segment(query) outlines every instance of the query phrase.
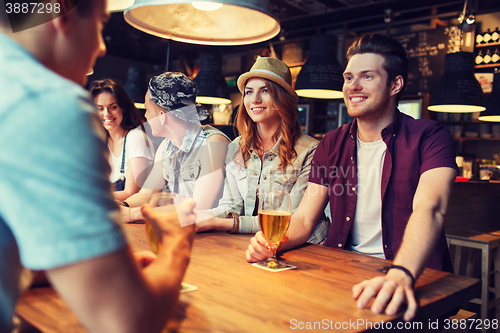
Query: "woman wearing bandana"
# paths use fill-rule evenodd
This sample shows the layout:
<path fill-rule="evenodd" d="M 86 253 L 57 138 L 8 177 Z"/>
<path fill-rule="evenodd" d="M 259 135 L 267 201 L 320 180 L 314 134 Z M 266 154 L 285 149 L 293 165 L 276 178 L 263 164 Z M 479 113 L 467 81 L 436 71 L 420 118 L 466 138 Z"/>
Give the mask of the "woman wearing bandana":
<path fill-rule="evenodd" d="M 280 190 L 290 193 L 293 213 L 298 206 L 308 183 L 312 157 L 318 144 L 317 140 L 301 132 L 298 120 L 298 96 L 293 88 L 290 70 L 284 62 L 274 58 L 260 57 L 249 71 L 238 78 L 237 85 L 243 97 L 237 115 L 237 127 L 240 134 L 229 146 L 226 161 L 226 177 L 223 197 L 216 208 L 198 213 L 197 231 L 212 230 L 225 230 L 231 233 L 256 233 L 259 229 L 257 213 L 258 196 L 259 190 Z M 317 244 L 327 236 L 329 221 L 323 217 L 309 241 Z"/>
<path fill-rule="evenodd" d="M 208 111 L 195 103 L 197 91 L 196 83 L 181 73 L 167 72 L 151 78 L 145 98 L 146 111 L 145 115 L 151 127 L 153 136 L 165 138 L 158 148 L 155 157 L 153 168 L 140 191 L 123 202 L 122 215 L 125 221 L 132 221 L 142 219 L 140 208 L 142 204 L 147 203 L 152 194 L 165 190 L 181 194 L 187 197 L 194 198 L 198 209 L 207 209 L 216 206 L 222 194 L 224 175 L 224 161 L 227 151 L 229 140 L 225 134 L 210 126 L 203 126 L 199 123 L 208 116 Z"/>

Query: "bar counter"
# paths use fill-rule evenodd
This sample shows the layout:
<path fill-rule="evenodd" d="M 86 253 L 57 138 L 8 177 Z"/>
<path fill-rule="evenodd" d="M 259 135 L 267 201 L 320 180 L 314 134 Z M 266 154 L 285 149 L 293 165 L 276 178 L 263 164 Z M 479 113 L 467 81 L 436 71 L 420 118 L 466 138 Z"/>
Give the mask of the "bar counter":
<path fill-rule="evenodd" d="M 250 235 L 230 235 L 224 232 L 209 232 L 196 235 L 190 266 L 183 281 L 198 286 L 198 290 L 181 295 L 176 313 L 166 327 L 166 331 L 179 332 L 288 332 L 292 329 L 312 327 L 347 332 L 360 332 L 386 325 L 403 325 L 401 312 L 393 316 L 373 314 L 369 309 L 357 309 L 350 290 L 354 284 L 381 274 L 380 271 L 389 261 L 317 245 L 306 245 L 283 254 L 282 258 L 295 265 L 298 269 L 274 273 L 251 266 L 245 260 L 244 253 L 249 243 Z M 425 329 L 432 320 L 446 313 L 479 294 L 480 280 L 427 269 L 417 281 L 416 290 L 420 306 L 415 322 L 406 325 L 422 325 Z M 16 313 L 27 322 L 43 332 L 87 332 L 51 287 L 29 289 L 23 296 L 16 307 Z M 137 251 L 149 249 L 143 224 L 126 224 L 124 228 L 133 250 Z"/>

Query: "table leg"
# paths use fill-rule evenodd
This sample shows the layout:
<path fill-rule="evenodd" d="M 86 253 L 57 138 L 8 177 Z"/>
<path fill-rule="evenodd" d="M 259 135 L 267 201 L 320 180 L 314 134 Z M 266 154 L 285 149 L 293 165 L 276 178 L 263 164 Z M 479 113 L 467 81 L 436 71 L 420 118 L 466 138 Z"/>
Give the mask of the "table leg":
<path fill-rule="evenodd" d="M 494 249 L 493 259 L 494 263 L 494 273 L 495 293 L 495 301 L 499 303 L 500 295 L 500 247 L 498 247 Z M 496 315 L 495 318 L 499 320 L 500 320 L 500 304 L 497 303 L 495 310 Z M 500 333 L 500 324 L 499 327 L 495 330 Z"/>
<path fill-rule="evenodd" d="M 488 299 L 489 293 L 490 263 L 491 265 L 490 256 L 490 252 L 487 246 L 483 246 L 481 250 L 482 255 L 481 272 L 481 278 L 482 282 L 481 291 L 481 318 L 483 324 L 488 316 Z M 487 332 L 483 325 L 481 332 Z"/>

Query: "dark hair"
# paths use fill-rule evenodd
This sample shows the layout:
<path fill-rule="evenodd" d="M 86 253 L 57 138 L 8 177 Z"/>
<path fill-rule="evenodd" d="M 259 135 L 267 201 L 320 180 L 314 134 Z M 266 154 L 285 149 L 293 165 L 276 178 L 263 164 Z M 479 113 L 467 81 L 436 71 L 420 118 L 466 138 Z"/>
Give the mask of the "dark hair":
<path fill-rule="evenodd" d="M 93 99 L 98 95 L 103 92 L 107 92 L 112 94 L 117 102 L 123 113 L 123 117 L 122 121 L 120 125 L 123 129 L 128 130 L 138 127 L 142 124 L 142 118 L 140 113 L 135 106 L 133 101 L 122 86 L 116 82 L 110 79 L 101 80 L 95 81 L 90 85 L 89 92 Z"/>
<path fill-rule="evenodd" d="M 408 58 L 405 49 L 398 41 L 379 34 L 375 34 L 372 36 L 366 35 L 356 40 L 349 48 L 347 52 L 347 60 L 349 61 L 353 56 L 357 54 L 372 53 L 381 55 L 385 59 L 383 66 L 388 75 L 387 80 L 387 85 L 389 86 L 391 82 L 395 80 L 397 76 L 401 75 L 404 81 L 402 90 L 397 95 L 396 101 L 399 102 L 406 86 L 408 75 Z"/>
<path fill-rule="evenodd" d="M 77 12 L 80 17 L 87 17 L 92 14 L 96 1 L 97 0 L 83 0 L 78 2 L 75 8 L 76 8 Z M 73 7 L 74 5 L 74 0 L 65 0 L 70 2 Z"/>
<path fill-rule="evenodd" d="M 272 138 L 277 141 L 281 135 L 282 140 L 280 142 L 278 155 L 281 161 L 279 165 L 283 171 L 298 156 L 295 149 L 295 144 L 300 136 L 300 125 L 298 121 L 299 113 L 297 105 L 294 98 L 280 85 L 272 81 L 263 78 L 270 95 L 272 104 L 278 114 L 280 121 L 280 126 Z M 244 105 L 244 93 L 243 93 L 236 120 L 237 128 L 241 136 L 239 143 L 240 151 L 242 155 L 245 166 L 250 157 L 250 149 L 253 143 L 254 148 L 262 148 L 262 144 L 258 135 L 256 123 L 250 118 Z"/>

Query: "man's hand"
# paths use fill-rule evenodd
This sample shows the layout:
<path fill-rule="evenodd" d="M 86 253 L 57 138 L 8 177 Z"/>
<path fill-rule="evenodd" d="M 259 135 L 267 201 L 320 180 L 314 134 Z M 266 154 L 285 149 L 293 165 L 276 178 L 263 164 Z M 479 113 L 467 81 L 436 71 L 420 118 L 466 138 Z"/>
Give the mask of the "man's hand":
<path fill-rule="evenodd" d="M 142 251 L 138 252 L 134 252 L 133 255 L 137 264 L 138 264 L 139 268 L 143 269 L 153 262 L 156 258 L 156 256 L 153 252 L 149 251 Z"/>
<path fill-rule="evenodd" d="M 171 236 L 175 234 L 183 234 L 190 239 L 194 238 L 196 215 L 194 211 L 195 201 L 191 199 L 185 199 L 179 204 L 175 206 L 175 210 L 165 211 L 159 211 L 152 208 L 149 204 L 145 204 L 140 208 L 143 215 L 154 228 L 156 235 Z"/>
<path fill-rule="evenodd" d="M 366 280 L 352 287 L 353 297 L 357 302 L 358 308 L 363 308 L 367 305 L 371 298 L 376 297 L 371 307 L 372 312 L 379 314 L 385 310 L 386 315 L 393 315 L 398 312 L 403 303 L 406 303 L 408 306 L 404 314 L 404 321 L 410 321 L 415 317 L 418 306 L 415 297 L 411 279 L 402 271 L 396 269 L 392 269 L 384 276 L 379 276 L 370 280 Z"/>
<path fill-rule="evenodd" d="M 246 254 L 246 260 L 251 263 L 265 260 L 268 258 L 273 256 L 273 252 L 268 249 L 269 244 L 260 230 L 255 235 L 255 236 L 251 238 L 250 243 L 247 249 Z M 284 236 L 281 244 L 288 241 L 288 237 Z"/>

